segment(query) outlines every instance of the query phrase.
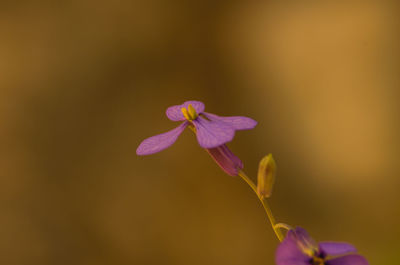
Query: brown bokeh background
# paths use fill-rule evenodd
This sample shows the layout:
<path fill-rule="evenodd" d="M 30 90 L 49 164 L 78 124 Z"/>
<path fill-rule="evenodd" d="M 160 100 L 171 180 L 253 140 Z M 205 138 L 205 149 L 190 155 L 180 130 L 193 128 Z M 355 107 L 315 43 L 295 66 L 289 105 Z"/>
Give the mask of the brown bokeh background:
<path fill-rule="evenodd" d="M 165 108 L 189 99 L 205 101 L 207 111 L 223 115 L 246 115 L 260 121 L 256 129 L 238 133 L 229 147 L 244 161 L 246 170 L 254 180 L 259 159 L 272 151 L 280 171 L 270 203 L 277 218 L 292 225 L 302 225 L 318 240 L 352 241 L 371 264 L 398 264 L 400 246 L 399 141 L 399 11 L 396 1 L 161 1 L 99 1 L 89 0 L 43 1 L 2 1 L 0 5 L 0 142 L 0 263 L 6 265 L 45 264 L 139 264 L 231 264 L 274 264 L 274 252 L 278 242 L 255 195 L 240 179 L 226 176 L 198 145 L 190 131 L 185 132 L 173 147 L 153 156 L 137 157 L 134 150 L 144 138 L 172 129 L 176 125 L 164 116 Z"/>

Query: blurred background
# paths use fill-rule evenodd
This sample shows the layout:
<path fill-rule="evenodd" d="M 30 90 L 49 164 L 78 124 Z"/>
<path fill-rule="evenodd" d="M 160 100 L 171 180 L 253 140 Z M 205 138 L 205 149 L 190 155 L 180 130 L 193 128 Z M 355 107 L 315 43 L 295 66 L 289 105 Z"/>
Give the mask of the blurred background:
<path fill-rule="evenodd" d="M 244 115 L 255 119 L 260 123 L 254 130 L 239 132 L 228 147 L 244 161 L 246 171 L 254 181 L 259 161 L 266 153 L 273 153 L 278 165 L 278 177 L 270 205 L 279 221 L 306 228 L 316 240 L 351 241 L 372 264 L 399 264 L 400 234 L 400 187 L 399 90 L 399 7 L 397 1 L 366 0 L 362 1 L 183 1 L 176 0 L 118 1 L 71 0 L 67 1 L 1 1 L 0 10 L 0 263 L 5 265 L 46 264 L 103 264 L 231 264 L 274 264 L 274 253 L 278 242 L 255 195 L 240 178 L 225 175 L 199 146 L 191 132 L 187 130 L 172 147 L 158 154 L 145 157 L 136 157 L 135 150 L 143 139 L 171 129 L 177 125 L 166 118 L 164 109 L 189 99 L 202 100 L 206 105 L 206 111 L 222 115 Z"/>

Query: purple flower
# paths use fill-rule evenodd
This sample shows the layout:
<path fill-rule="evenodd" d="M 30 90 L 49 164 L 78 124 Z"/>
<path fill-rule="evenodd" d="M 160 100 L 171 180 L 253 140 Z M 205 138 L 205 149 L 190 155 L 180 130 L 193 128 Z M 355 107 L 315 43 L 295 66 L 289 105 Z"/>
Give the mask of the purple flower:
<path fill-rule="evenodd" d="M 161 151 L 172 145 L 187 126 L 191 126 L 195 132 L 200 146 L 206 149 L 222 169 L 230 175 L 237 175 L 238 169 L 243 168 L 243 164 L 228 148 L 225 144 L 233 139 L 236 130 L 246 130 L 254 128 L 257 122 L 250 118 L 240 116 L 222 117 L 210 113 L 204 112 L 204 104 L 199 101 L 187 101 L 180 105 L 170 106 L 166 111 L 167 117 L 173 121 L 183 121 L 180 125 L 171 131 L 148 138 L 141 142 L 136 151 L 137 155 L 150 155 Z"/>
<path fill-rule="evenodd" d="M 303 228 L 298 227 L 288 231 L 286 237 L 278 247 L 276 254 L 276 264 L 279 265 L 368 265 L 367 261 L 363 256 L 356 254 L 357 250 L 350 244 L 342 242 L 321 242 L 318 244 L 313 240 Z"/>

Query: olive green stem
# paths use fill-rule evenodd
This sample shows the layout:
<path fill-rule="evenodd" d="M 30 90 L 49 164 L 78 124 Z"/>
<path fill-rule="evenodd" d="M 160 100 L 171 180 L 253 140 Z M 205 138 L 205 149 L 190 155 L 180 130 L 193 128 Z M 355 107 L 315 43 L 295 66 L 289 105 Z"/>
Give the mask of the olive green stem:
<path fill-rule="evenodd" d="M 286 229 L 287 231 L 292 230 L 294 229 L 289 225 L 284 223 L 277 223 L 276 225 L 275 223 L 275 228 L 277 228 Z"/>
<path fill-rule="evenodd" d="M 240 171 L 239 169 L 238 174 L 252 189 L 256 194 L 260 201 L 266 213 L 273 229 L 279 241 L 281 241 L 285 238 L 280 230 L 281 226 L 279 223 L 277 227 L 276 222 L 271 210 L 267 202 L 265 197 L 259 195 L 258 191 L 257 193 L 257 188 L 253 181 L 241 170 Z"/>

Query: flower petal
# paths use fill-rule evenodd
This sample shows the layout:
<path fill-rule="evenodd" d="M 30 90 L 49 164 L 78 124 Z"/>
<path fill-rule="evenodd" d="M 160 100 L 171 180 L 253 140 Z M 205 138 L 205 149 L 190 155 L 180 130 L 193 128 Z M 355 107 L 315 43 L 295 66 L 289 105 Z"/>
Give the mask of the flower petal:
<path fill-rule="evenodd" d="M 233 139 L 235 131 L 229 126 L 222 122 L 212 121 L 208 121 L 201 117 L 196 118 L 198 119 L 193 120 L 193 123 L 196 128 L 196 133 L 198 141 L 201 147 L 206 148 L 214 148 L 229 142 Z"/>
<path fill-rule="evenodd" d="M 194 108 L 196 110 L 197 114 L 199 114 L 203 112 L 205 107 L 203 102 L 198 101 L 187 101 L 180 105 L 175 105 L 168 108 L 167 107 L 166 114 L 167 116 L 170 120 L 175 121 L 181 121 L 185 120 L 185 118 L 181 110 L 182 108 L 186 108 L 191 104 Z"/>
<path fill-rule="evenodd" d="M 331 255 L 341 255 L 353 252 L 357 252 L 356 248 L 352 245 L 348 243 L 342 242 L 320 242 L 319 245 L 320 249 L 324 254 Z"/>
<path fill-rule="evenodd" d="M 170 131 L 148 138 L 141 142 L 139 146 L 136 151 L 137 155 L 148 155 L 156 153 L 167 148 L 173 144 L 189 123 L 188 122 L 184 122 L 176 128 Z"/>
<path fill-rule="evenodd" d="M 304 248 L 305 251 L 316 251 L 318 250 L 318 246 L 314 239 L 313 238 L 309 236 L 308 232 L 304 229 L 300 227 L 296 227 L 294 231 L 297 241 L 297 244 L 303 248 Z"/>
<path fill-rule="evenodd" d="M 332 259 L 325 262 L 326 265 L 366 265 L 370 264 L 368 262 L 363 256 L 359 255 L 346 255 L 348 256 L 344 256 Z"/>
<path fill-rule="evenodd" d="M 212 157 L 219 166 L 229 175 L 233 176 L 237 176 L 238 174 L 238 169 L 242 169 L 243 165 L 242 161 L 231 152 L 225 144 L 218 147 L 209 149 L 206 149 L 207 151 Z"/>
<path fill-rule="evenodd" d="M 214 121 L 220 121 L 225 123 L 229 125 L 236 130 L 247 130 L 252 129 L 257 125 L 257 121 L 254 120 L 250 118 L 242 116 L 232 116 L 224 117 L 209 113 L 203 113 L 209 120 Z"/>
<path fill-rule="evenodd" d="M 168 108 L 167 107 L 166 114 L 167 116 L 170 120 L 175 121 L 181 121 L 185 120 L 185 118 L 181 110 L 181 105 L 175 105 Z"/>
<path fill-rule="evenodd" d="M 275 260 L 277 265 L 309 265 L 310 257 L 305 254 L 300 250 L 297 242 L 297 238 L 296 234 L 294 230 L 290 230 L 287 234 L 286 238 L 281 242 L 276 251 Z"/>
<path fill-rule="evenodd" d="M 181 106 L 186 108 L 190 105 L 192 105 L 196 111 L 197 113 L 198 114 L 203 113 L 205 108 L 205 106 L 203 102 L 191 100 L 192 101 L 187 101 L 182 104 Z"/>

